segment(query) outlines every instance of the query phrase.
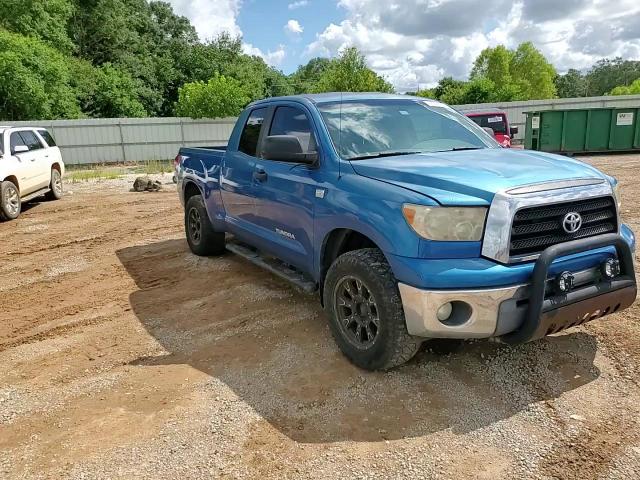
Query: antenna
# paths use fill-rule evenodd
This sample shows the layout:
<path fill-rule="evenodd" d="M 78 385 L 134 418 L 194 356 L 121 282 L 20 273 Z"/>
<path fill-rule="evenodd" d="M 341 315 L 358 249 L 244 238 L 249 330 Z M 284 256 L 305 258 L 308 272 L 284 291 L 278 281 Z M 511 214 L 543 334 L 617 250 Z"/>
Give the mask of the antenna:
<path fill-rule="evenodd" d="M 342 140 L 342 112 L 343 96 L 343 92 L 340 92 L 340 98 L 339 121 L 339 129 L 338 154 L 338 179 L 342 178 L 341 177 L 341 162 Z"/>

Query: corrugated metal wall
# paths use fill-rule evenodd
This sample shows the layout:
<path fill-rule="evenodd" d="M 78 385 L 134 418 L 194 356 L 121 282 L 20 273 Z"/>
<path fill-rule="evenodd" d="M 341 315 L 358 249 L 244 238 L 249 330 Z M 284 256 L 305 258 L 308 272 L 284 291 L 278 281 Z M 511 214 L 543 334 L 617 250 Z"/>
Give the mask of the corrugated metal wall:
<path fill-rule="evenodd" d="M 499 108 L 506 111 L 511 126 L 515 126 L 519 127 L 519 132 L 515 139 L 522 141 L 524 138 L 526 117 L 524 113 L 528 111 L 549 110 L 559 110 L 606 107 L 640 107 L 640 95 L 631 95 L 627 96 L 607 96 L 595 97 L 573 98 L 549 100 L 534 100 L 518 102 L 509 102 L 480 104 L 458 105 L 454 108 L 464 109 Z"/>
<path fill-rule="evenodd" d="M 65 164 L 81 164 L 160 160 L 174 158 L 181 146 L 202 146 L 225 145 L 235 124 L 235 118 L 208 120 L 195 120 L 184 118 L 124 118 L 122 119 L 96 119 L 12 122 L 13 126 L 41 126 L 50 129 L 62 151 Z"/>
<path fill-rule="evenodd" d="M 15 126 L 30 125 L 41 126 L 51 129 L 63 153 L 65 162 L 69 164 L 82 164 L 133 161 L 162 160 L 173 158 L 181 146 L 208 146 L 226 144 L 231 133 L 236 119 L 232 118 L 209 120 L 195 120 L 184 118 L 155 118 L 125 119 L 94 119 L 15 122 Z M 586 108 L 640 106 L 640 94 L 630 96 L 611 96 L 548 100 L 536 100 L 520 102 L 507 102 L 491 104 L 459 105 L 455 108 L 482 108 L 493 107 L 505 109 L 512 126 L 519 126 L 518 140 L 524 139 L 525 112 L 533 110 L 570 109 Z"/>

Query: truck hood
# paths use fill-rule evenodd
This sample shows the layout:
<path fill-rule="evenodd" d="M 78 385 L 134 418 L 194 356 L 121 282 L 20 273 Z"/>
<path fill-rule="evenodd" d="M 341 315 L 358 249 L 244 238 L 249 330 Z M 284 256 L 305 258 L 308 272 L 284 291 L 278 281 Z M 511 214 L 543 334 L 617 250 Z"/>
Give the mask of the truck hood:
<path fill-rule="evenodd" d="M 486 205 L 490 204 L 496 192 L 518 186 L 551 181 L 580 178 L 599 178 L 603 179 L 608 178 L 596 169 L 582 162 L 565 157 L 541 152 L 509 149 L 482 149 L 476 150 L 418 154 L 352 161 L 351 165 L 357 174 L 400 186 L 427 195 L 443 205 Z"/>

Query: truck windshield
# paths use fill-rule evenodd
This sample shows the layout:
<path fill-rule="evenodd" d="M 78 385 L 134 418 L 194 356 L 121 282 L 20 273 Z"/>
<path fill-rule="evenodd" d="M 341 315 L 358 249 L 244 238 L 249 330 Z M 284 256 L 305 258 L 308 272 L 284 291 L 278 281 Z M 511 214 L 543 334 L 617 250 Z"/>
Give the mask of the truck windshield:
<path fill-rule="evenodd" d="M 503 114 L 494 114 L 470 115 L 469 118 L 481 127 L 488 127 L 493 129 L 494 133 L 498 134 L 507 135 L 507 127 L 506 120 Z"/>
<path fill-rule="evenodd" d="M 481 128 L 469 119 L 447 106 L 438 102 L 409 99 L 385 100 L 363 100 L 325 103 L 318 106 L 334 145 L 342 158 L 353 160 L 416 153 L 428 153 L 470 149 L 499 148 L 499 144 Z"/>

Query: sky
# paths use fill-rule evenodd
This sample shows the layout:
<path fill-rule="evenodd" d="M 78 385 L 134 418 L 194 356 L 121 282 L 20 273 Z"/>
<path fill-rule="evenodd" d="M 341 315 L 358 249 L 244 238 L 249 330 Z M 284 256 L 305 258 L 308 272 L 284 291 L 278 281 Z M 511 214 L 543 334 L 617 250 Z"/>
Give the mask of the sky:
<path fill-rule="evenodd" d="M 525 41 L 532 41 L 562 74 L 570 68 L 587 69 L 600 58 L 620 56 L 626 59 L 640 60 L 640 0 L 326 0 L 169 0 L 176 12 L 189 18 L 196 28 L 201 40 L 211 39 L 223 31 L 242 36 L 244 52 L 264 58 L 266 62 L 288 74 L 315 56 L 335 56 L 346 46 L 355 46 L 364 53 L 370 67 L 390 81 L 399 92 L 434 86 L 441 77 L 466 78 L 477 55 L 485 48 L 502 44 L 512 48 Z"/>

